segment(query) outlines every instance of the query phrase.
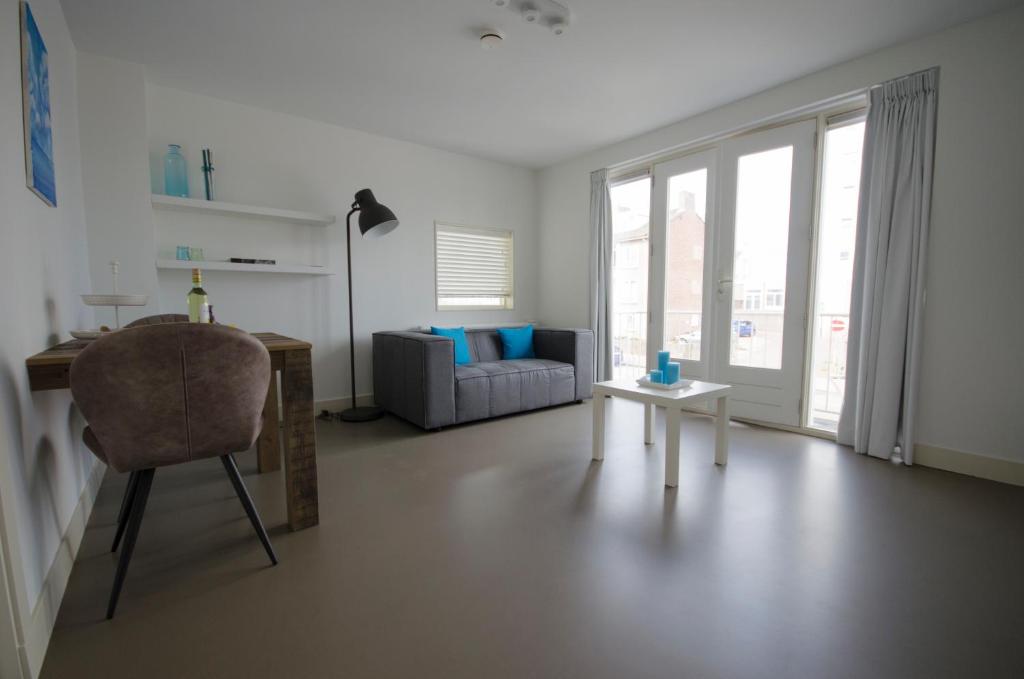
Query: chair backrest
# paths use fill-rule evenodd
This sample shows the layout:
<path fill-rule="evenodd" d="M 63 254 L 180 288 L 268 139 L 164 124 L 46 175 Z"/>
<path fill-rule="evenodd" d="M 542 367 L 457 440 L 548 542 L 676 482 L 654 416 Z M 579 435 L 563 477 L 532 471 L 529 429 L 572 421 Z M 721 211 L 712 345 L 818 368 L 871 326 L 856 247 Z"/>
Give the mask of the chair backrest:
<path fill-rule="evenodd" d="M 158 314 L 137 319 L 127 324 L 125 328 L 131 328 L 148 325 L 189 322 L 189 317 L 185 314 Z"/>
<path fill-rule="evenodd" d="M 173 464 L 247 450 L 257 439 L 262 426 L 262 412 L 271 374 L 269 353 L 259 340 L 245 332 L 220 325 L 175 323 L 143 326 L 113 332 L 90 343 L 70 365 L 71 393 L 113 468 L 121 472 Z"/>

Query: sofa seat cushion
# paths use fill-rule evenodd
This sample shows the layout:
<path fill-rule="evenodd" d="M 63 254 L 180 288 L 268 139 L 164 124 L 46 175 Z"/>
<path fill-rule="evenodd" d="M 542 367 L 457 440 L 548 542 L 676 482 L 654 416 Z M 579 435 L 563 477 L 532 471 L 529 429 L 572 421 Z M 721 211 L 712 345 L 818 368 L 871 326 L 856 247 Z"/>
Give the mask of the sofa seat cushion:
<path fill-rule="evenodd" d="M 518 359 L 471 363 L 455 367 L 455 383 L 456 421 L 460 423 L 570 402 L 575 399 L 575 372 L 572 364 L 543 359 Z"/>

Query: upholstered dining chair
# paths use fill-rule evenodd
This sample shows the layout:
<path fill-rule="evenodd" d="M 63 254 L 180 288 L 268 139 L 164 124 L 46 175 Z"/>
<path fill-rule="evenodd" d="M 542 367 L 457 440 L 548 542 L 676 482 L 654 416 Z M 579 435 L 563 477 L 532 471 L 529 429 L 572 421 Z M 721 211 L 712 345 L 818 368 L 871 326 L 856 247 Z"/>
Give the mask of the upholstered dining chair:
<path fill-rule="evenodd" d="M 134 470 L 128 477 L 128 482 L 125 486 L 125 494 L 121 501 L 121 510 L 118 514 L 118 531 L 114 535 L 114 543 L 111 547 L 112 552 L 118 551 L 118 547 L 125 532 L 125 524 L 128 518 L 128 501 L 135 488 L 138 472 Z M 146 315 L 129 323 L 125 328 L 137 328 L 141 326 L 158 326 L 165 323 L 188 323 L 188 313 L 155 313 L 151 315 Z"/>
<path fill-rule="evenodd" d="M 189 318 L 187 314 L 175 314 L 160 314 L 152 315 L 137 319 L 127 324 L 125 329 L 148 325 L 188 322 Z"/>
<path fill-rule="evenodd" d="M 82 435 L 89 450 L 117 472 L 133 472 L 119 518 L 118 536 L 125 535 L 107 611 L 107 619 L 113 617 L 133 552 L 156 468 L 219 456 L 245 510 L 273 565 L 278 561 L 231 453 L 250 449 L 262 428 L 262 412 L 270 375 L 270 356 L 263 344 L 247 333 L 224 326 L 205 324 L 171 323 L 145 325 L 104 335 L 84 348 L 70 366 L 70 382 L 73 398 L 88 424 Z"/>

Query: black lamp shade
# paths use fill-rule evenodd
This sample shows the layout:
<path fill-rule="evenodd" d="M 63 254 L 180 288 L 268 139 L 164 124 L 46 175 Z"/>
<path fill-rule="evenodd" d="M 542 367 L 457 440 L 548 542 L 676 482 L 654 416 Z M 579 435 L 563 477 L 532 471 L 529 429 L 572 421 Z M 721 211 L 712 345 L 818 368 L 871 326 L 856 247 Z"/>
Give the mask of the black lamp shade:
<path fill-rule="evenodd" d="M 355 200 L 359 208 L 359 218 L 358 223 L 361 234 L 365 237 L 377 238 L 385 235 L 398 226 L 399 222 L 394 213 L 386 206 L 378 202 L 370 189 L 362 189 L 355 194 Z"/>

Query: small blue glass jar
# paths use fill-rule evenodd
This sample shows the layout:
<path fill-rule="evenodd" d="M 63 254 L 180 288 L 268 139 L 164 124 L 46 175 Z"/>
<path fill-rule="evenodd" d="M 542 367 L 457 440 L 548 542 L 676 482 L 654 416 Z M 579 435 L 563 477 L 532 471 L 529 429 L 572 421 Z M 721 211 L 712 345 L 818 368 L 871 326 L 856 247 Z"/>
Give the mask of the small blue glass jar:
<path fill-rule="evenodd" d="M 181 147 L 177 144 L 169 144 L 164 160 L 165 193 L 169 196 L 184 197 L 189 197 L 186 162 L 180 151 Z"/>

